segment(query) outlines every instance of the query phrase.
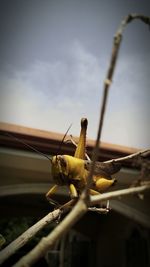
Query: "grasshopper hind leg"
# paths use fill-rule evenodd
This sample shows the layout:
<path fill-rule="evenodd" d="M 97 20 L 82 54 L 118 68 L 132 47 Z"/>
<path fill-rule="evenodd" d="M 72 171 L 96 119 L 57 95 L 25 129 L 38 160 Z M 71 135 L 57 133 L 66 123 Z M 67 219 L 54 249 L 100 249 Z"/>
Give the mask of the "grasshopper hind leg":
<path fill-rule="evenodd" d="M 99 207 L 90 207 L 89 210 L 92 211 L 102 214 L 107 214 L 108 213 L 110 209 L 109 201 L 108 199 L 105 206 L 103 203 L 101 203 L 97 206 Z M 93 189 L 90 189 L 89 191 L 90 195 L 98 195 L 101 194 L 97 191 Z"/>

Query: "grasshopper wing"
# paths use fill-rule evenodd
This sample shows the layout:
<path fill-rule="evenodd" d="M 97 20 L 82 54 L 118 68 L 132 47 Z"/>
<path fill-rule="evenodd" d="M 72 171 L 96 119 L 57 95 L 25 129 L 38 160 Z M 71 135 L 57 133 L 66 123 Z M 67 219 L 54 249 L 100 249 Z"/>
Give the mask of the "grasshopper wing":
<path fill-rule="evenodd" d="M 121 164 L 117 163 L 110 162 L 112 163 L 99 162 L 97 161 L 95 165 L 95 167 L 94 174 L 96 175 L 100 175 L 107 178 L 111 179 L 111 175 L 116 173 L 117 172 L 121 169 Z M 85 170 L 86 168 L 89 172 L 91 162 L 86 160 L 85 161 Z"/>

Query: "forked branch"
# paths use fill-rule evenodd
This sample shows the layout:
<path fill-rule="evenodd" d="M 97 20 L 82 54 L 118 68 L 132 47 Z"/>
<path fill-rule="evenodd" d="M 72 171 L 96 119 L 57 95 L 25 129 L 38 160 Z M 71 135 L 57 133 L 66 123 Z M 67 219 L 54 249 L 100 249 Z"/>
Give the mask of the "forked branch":
<path fill-rule="evenodd" d="M 65 205 L 58 209 L 48 214 L 43 218 L 31 227 L 5 248 L 0 252 L 0 264 L 2 263 L 12 255 L 19 249 L 25 245 L 28 242 L 43 228 L 48 224 L 57 219 L 60 215 L 68 210 L 72 209 L 76 201 L 72 200 L 68 202 Z M 122 196 L 126 193 L 129 194 L 138 192 L 139 193 L 149 188 L 149 184 L 146 184 L 146 188 L 144 184 L 143 186 L 145 187 L 135 187 L 130 189 L 122 190 L 100 195 L 95 197 L 91 197 L 90 205 L 92 205 L 97 204 L 103 200 L 110 199 L 116 197 Z M 105 163 L 116 162 L 123 162 L 126 160 L 136 158 L 143 155 L 149 155 L 150 151 L 150 150 L 143 150 L 125 157 L 120 158 L 108 161 Z M 107 209 L 98 209 L 99 213 L 103 214 L 107 213 Z M 96 211 L 96 209 L 92 208 L 89 207 L 88 210 Z"/>
<path fill-rule="evenodd" d="M 87 212 L 90 201 L 88 197 L 88 189 L 89 189 L 94 171 L 95 165 L 97 158 L 99 146 L 99 142 L 100 142 L 103 124 L 106 107 L 109 89 L 111 84 L 115 68 L 119 50 L 122 38 L 122 34 L 126 26 L 130 22 L 135 19 L 139 19 L 145 23 L 150 25 L 150 18 L 142 15 L 136 14 L 130 14 L 122 21 L 120 26 L 114 38 L 114 42 L 112 51 L 110 63 L 107 75 L 104 84 L 103 92 L 102 105 L 100 111 L 100 116 L 97 137 L 95 147 L 93 152 L 92 161 L 90 172 L 87 185 L 81 197 L 75 206 L 65 219 L 54 229 L 54 231 L 45 238 L 42 239 L 36 247 L 25 256 L 16 264 L 13 266 L 19 267 L 30 266 L 34 263 L 46 253 L 52 246 L 58 238 L 59 238 L 67 231 Z M 147 185 L 144 187 L 135 188 L 137 194 L 138 190 L 140 192 L 150 187 Z M 109 193 L 103 194 L 103 200 L 111 197 L 111 195 L 106 195 Z M 131 189 L 127 189 L 129 193 L 131 194 Z M 115 191 L 109 194 L 115 194 Z M 134 191 L 132 187 L 132 193 Z M 117 197 L 117 195 L 113 197 Z"/>
<path fill-rule="evenodd" d="M 0 264 L 1 264 L 22 247 L 28 242 L 43 228 L 48 224 L 57 219 L 61 213 L 61 211 L 62 210 L 58 209 L 51 212 L 48 214 L 35 224 L 26 231 L 15 240 L 11 243 L 5 248 L 1 251 L 0 252 Z"/>
<path fill-rule="evenodd" d="M 49 250 L 51 249 L 54 243 L 78 221 L 83 215 L 87 212 L 88 208 L 87 206 L 81 198 L 78 202 L 73 209 L 65 218 L 48 236 L 41 239 L 41 240 L 36 247 L 25 256 L 16 264 L 15 263 L 14 267 L 25 267 L 30 266 L 33 264 L 40 258 Z M 91 197 L 91 205 L 96 204 L 101 202 L 102 201 L 110 199 L 119 198 L 117 197 L 128 195 L 140 193 L 146 190 L 150 189 L 150 183 L 147 183 L 147 184 L 137 187 L 126 189 L 116 191 L 102 194 L 99 196 L 95 196 Z"/>

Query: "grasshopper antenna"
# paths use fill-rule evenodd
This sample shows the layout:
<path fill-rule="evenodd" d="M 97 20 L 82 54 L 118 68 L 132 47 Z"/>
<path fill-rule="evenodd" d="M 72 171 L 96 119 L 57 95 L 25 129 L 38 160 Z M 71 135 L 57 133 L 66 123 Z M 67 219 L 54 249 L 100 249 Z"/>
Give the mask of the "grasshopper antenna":
<path fill-rule="evenodd" d="M 46 154 L 41 152 L 32 146 L 23 141 L 15 136 L 9 133 L 5 132 L 5 136 L 6 135 L 14 139 L 28 147 L 39 154 L 45 157 L 52 162 L 52 159 L 46 155 Z"/>
<path fill-rule="evenodd" d="M 63 139 L 61 141 L 56 154 L 56 159 L 58 154 L 61 150 L 61 148 L 67 134 L 72 126 L 72 125 L 71 123 L 63 137 Z"/>

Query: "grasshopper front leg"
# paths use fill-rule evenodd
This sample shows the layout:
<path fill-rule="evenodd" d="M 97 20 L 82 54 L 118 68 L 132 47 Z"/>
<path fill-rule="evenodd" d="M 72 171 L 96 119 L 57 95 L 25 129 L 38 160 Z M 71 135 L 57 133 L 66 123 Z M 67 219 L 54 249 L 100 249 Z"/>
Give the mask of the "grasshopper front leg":
<path fill-rule="evenodd" d="M 50 203 L 51 204 L 57 206 L 59 206 L 59 203 L 56 201 L 52 199 L 52 195 L 55 194 L 56 190 L 57 192 L 58 186 L 59 185 L 56 185 L 52 186 L 52 188 L 46 193 L 46 197 L 47 199 Z"/>
<path fill-rule="evenodd" d="M 71 199 L 74 199 L 78 197 L 78 194 L 76 188 L 73 184 L 70 184 L 69 186 Z"/>

